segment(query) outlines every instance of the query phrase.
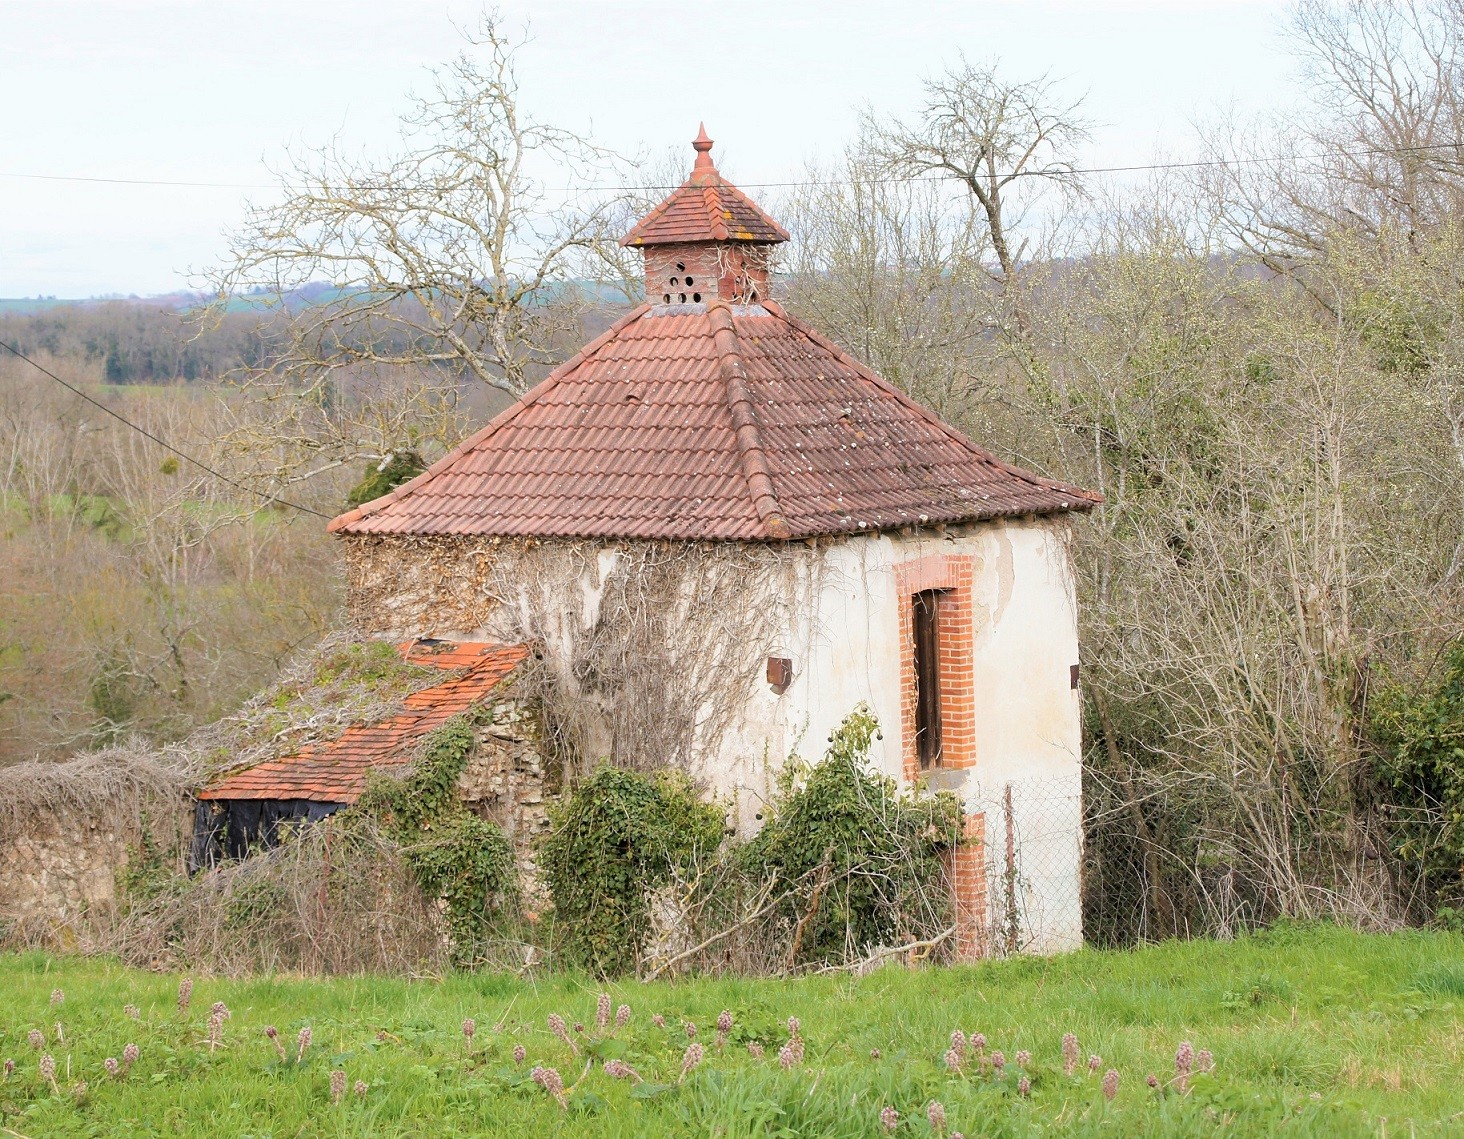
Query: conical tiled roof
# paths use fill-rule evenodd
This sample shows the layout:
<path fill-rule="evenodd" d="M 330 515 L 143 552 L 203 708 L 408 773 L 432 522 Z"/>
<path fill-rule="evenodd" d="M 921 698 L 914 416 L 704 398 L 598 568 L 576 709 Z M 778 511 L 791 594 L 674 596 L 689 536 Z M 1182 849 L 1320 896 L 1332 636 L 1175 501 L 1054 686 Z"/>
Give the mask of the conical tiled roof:
<path fill-rule="evenodd" d="M 332 521 L 330 530 L 355 534 L 451 535 L 748 540 L 785 539 L 1091 508 L 1100 496 L 1033 475 L 998 460 L 772 303 L 736 307 L 719 300 L 706 305 L 641 305 L 494 420 L 411 482 Z"/>
<path fill-rule="evenodd" d="M 789 240 L 788 233 L 737 188 L 724 180 L 712 162 L 710 152 L 713 143 L 702 125 L 693 146 L 697 155 L 692 172 L 687 181 L 647 214 L 621 241 L 622 246 L 642 247 L 650 245 L 695 242 L 746 242 L 772 244 Z"/>

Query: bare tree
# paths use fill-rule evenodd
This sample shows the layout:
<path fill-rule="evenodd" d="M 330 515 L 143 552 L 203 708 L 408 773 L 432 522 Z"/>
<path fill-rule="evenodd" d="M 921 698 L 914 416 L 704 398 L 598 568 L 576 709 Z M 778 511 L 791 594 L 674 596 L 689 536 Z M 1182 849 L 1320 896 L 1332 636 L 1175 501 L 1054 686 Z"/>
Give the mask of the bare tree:
<path fill-rule="evenodd" d="M 1368 240 L 1416 242 L 1429 230 L 1457 215 L 1464 204 L 1464 4 L 1459 0 L 1301 0 L 1292 16 L 1291 38 L 1306 75 L 1313 104 L 1309 113 L 1256 129 L 1224 124 L 1208 132 L 1207 147 L 1215 164 L 1203 177 L 1227 232 L 1238 245 L 1277 272 L 1290 273 L 1311 263 L 1340 237 L 1353 232 Z M 1333 299 L 1317 294 L 1314 299 L 1332 310 Z"/>
<path fill-rule="evenodd" d="M 883 122 L 866 113 L 865 130 L 888 171 L 898 176 L 938 175 L 958 180 L 971 197 L 984 224 L 997 267 L 992 277 L 1006 295 L 1019 329 L 1025 331 L 1027 318 L 1016 289 L 1017 267 L 1028 251 L 1018 232 L 1037 188 L 1046 183 L 1072 191 L 1082 189 L 1075 163 L 1075 149 L 1088 138 L 1088 125 L 1080 116 L 1080 103 L 1061 100 L 1048 78 L 1012 83 L 999 75 L 994 66 L 976 66 L 964 61 L 960 66 L 925 83 L 925 104 L 917 120 Z"/>
<path fill-rule="evenodd" d="M 254 415 L 240 422 L 239 449 L 261 452 L 267 473 L 285 483 L 308 477 L 326 467 L 367 458 L 385 461 L 394 449 L 455 442 L 463 425 L 455 413 L 458 382 L 466 378 L 515 397 L 579 338 L 576 262 L 605 237 L 607 206 L 573 210 L 557 205 L 540 179 L 549 174 L 568 179 L 608 165 L 611 155 L 569 131 L 537 120 L 522 109 L 512 43 L 495 16 L 487 16 L 468 37 L 469 49 L 432 75 L 432 87 L 402 120 L 400 151 L 383 162 L 349 156 L 334 144 L 291 157 L 281 202 L 254 208 L 233 238 L 230 259 L 211 279 L 221 303 L 273 303 L 281 308 L 270 358 L 245 376 Z"/>

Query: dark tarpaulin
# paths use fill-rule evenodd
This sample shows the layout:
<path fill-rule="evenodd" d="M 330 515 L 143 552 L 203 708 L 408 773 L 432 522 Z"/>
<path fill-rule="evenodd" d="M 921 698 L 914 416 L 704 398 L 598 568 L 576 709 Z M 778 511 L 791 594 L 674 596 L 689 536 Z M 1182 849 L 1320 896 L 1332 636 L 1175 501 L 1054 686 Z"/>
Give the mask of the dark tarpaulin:
<path fill-rule="evenodd" d="M 247 857 L 251 851 L 273 847 L 279 843 L 281 824 L 293 822 L 316 822 L 333 814 L 348 804 L 298 799 L 284 800 L 237 799 L 233 800 L 201 800 L 197 803 L 189 862 L 190 872 L 228 860 Z"/>

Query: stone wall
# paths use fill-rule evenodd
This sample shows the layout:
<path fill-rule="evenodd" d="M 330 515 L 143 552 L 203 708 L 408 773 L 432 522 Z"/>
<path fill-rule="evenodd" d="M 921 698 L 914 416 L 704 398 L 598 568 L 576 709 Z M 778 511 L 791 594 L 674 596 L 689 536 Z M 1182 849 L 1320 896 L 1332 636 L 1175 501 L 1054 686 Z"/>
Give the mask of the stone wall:
<path fill-rule="evenodd" d="M 477 748 L 457 784 L 463 802 L 477 814 L 500 825 L 514 846 L 525 894 L 534 904 L 543 900 L 543 889 L 539 879 L 535 841 L 549 828 L 547 805 L 558 789 L 558 776 L 549 770 L 538 744 L 538 718 L 531 707 L 518 700 L 505 700 L 495 704 L 493 722 L 479 729 Z"/>
<path fill-rule="evenodd" d="M 93 811 L 76 805 L 38 809 L 0 835 L 0 933 L 24 942 L 63 947 L 84 944 L 93 928 L 116 911 L 122 880 L 144 846 L 144 835 L 161 857 L 181 871 L 191 829 L 192 803 L 179 799 L 176 803 L 153 804 L 146 810 L 119 810 L 117 804 L 100 805 Z"/>

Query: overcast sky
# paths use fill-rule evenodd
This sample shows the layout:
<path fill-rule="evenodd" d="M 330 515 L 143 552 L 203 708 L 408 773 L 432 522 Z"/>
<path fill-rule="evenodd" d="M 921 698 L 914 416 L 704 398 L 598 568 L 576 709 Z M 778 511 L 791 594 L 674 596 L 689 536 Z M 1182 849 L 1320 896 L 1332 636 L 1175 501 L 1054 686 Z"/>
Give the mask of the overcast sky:
<path fill-rule="evenodd" d="M 423 86 L 424 68 L 452 57 L 461 47 L 455 25 L 472 22 L 481 5 L 453 0 L 205 0 L 0 0 L 0 297 L 160 293 L 189 286 L 191 273 L 217 260 L 246 198 L 268 199 L 269 189 L 160 187 L 25 179 L 20 174 L 266 185 L 286 143 L 316 143 L 338 133 L 351 146 L 389 147 L 406 92 Z M 900 113 L 916 105 L 921 79 L 959 58 L 997 59 L 1011 77 L 1059 77 L 1099 125 L 1085 158 L 1089 165 L 1110 166 L 1182 155 L 1190 145 L 1192 121 L 1225 104 L 1244 112 L 1284 111 L 1300 98 L 1282 32 L 1288 6 L 1275 0 L 903 0 L 730 0 L 712 5 L 686 0 L 516 0 L 498 6 L 513 24 L 531 30 L 520 64 L 524 101 L 541 118 L 577 128 L 627 154 L 687 144 L 704 118 L 726 166 L 745 183 L 796 178 L 810 158 L 833 152 L 849 134 L 861 105 Z"/>

